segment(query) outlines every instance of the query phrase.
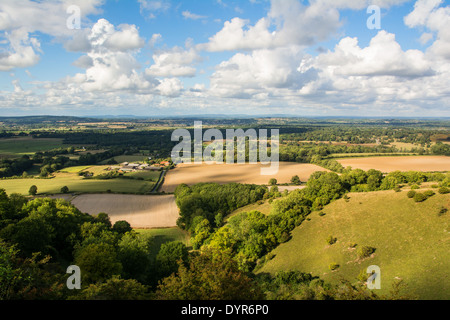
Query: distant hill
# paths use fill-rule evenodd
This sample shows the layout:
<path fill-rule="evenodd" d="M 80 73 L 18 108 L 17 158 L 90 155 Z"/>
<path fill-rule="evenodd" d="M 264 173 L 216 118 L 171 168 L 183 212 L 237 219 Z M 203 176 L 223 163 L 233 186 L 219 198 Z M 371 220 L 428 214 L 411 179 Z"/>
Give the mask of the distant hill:
<path fill-rule="evenodd" d="M 310 215 L 311 220 L 305 222 L 293 231 L 291 240 L 274 250 L 275 257 L 257 272 L 274 273 L 281 270 L 298 270 L 311 273 L 331 282 L 338 282 L 342 278 L 354 282 L 361 271 L 372 265 L 378 265 L 381 269 L 381 290 L 376 290 L 380 294 L 388 294 L 395 279 L 403 279 L 408 289 L 405 293 L 412 294 L 421 299 L 450 299 L 450 199 L 450 195 L 437 194 L 422 203 L 417 203 L 407 197 L 406 192 L 383 191 L 379 192 L 349 194 L 349 201 L 342 199 L 332 203 L 324 208 L 321 216 L 317 211 Z M 362 246 L 369 246 L 377 249 L 372 256 L 363 260 L 357 258 L 357 249 Z M 326 240 L 330 236 L 337 238 L 336 244 L 329 245 Z M 340 267 L 332 272 L 329 267 L 331 263 L 337 263 Z M 449 209 L 448 213 L 438 213 L 444 208 Z M 351 244 L 356 244 L 356 248 L 351 248 Z"/>

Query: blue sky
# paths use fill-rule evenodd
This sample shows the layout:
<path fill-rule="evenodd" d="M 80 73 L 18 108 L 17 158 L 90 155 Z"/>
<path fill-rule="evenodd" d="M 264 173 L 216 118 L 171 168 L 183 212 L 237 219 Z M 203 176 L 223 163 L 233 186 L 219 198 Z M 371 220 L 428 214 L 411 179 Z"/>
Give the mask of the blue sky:
<path fill-rule="evenodd" d="M 0 110 L 3 115 L 114 115 L 129 114 L 149 116 L 199 114 L 253 114 L 257 115 L 288 114 L 302 116 L 449 116 L 450 78 L 450 9 L 448 1 L 440 0 L 334 0 L 244 0 L 240 1 L 224 0 L 54 0 L 39 2 L 28 0 L 5 0 L 0 3 Z M 368 30 L 366 23 L 370 15 L 366 8 L 375 3 L 381 10 L 381 29 Z M 81 28 L 72 30 L 66 26 L 69 15 L 66 10 L 71 4 L 80 9 Z"/>

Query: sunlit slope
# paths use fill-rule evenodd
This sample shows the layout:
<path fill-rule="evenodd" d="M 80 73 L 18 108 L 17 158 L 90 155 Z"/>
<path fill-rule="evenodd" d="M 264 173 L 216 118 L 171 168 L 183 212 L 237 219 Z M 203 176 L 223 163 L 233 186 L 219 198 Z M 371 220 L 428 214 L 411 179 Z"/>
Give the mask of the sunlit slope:
<path fill-rule="evenodd" d="M 294 230 L 292 239 L 274 250 L 275 257 L 257 272 L 267 272 L 274 273 L 280 270 L 298 270 L 311 273 L 329 281 L 337 282 L 342 278 L 354 282 L 361 271 L 372 265 L 378 265 L 381 269 L 382 290 L 376 290 L 381 294 L 388 294 L 395 278 L 403 279 L 408 286 L 408 292 L 422 299 L 450 299 L 450 196 L 437 194 L 422 203 L 417 203 L 407 197 L 406 192 L 384 191 L 380 192 L 349 194 L 349 201 L 341 199 L 325 207 L 322 212 L 327 214 L 320 216 L 317 211 L 310 215 L 311 220 L 304 222 L 301 226 Z M 364 245 L 376 248 L 375 252 L 371 257 L 360 260 L 357 255 L 357 248 Z M 330 235 L 338 239 L 335 244 L 329 245 L 326 240 Z M 332 262 L 341 265 L 336 271 L 330 271 L 329 266 Z M 449 212 L 443 214 L 438 213 L 445 207 Z M 351 248 L 351 244 L 357 244 L 356 248 Z"/>

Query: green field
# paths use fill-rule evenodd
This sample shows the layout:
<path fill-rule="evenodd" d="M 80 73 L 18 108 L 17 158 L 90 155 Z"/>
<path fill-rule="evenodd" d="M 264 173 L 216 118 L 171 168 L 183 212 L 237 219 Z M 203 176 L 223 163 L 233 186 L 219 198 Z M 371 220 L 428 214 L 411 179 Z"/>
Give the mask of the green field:
<path fill-rule="evenodd" d="M 162 229 L 137 229 L 136 231 L 140 233 L 150 234 L 153 238 L 151 246 L 151 254 L 154 259 L 159 251 L 162 244 L 175 241 L 179 241 L 183 243 L 188 247 L 190 247 L 190 238 L 188 232 L 184 231 L 179 228 L 166 228 Z"/>
<path fill-rule="evenodd" d="M 19 138 L 0 139 L 0 154 L 8 156 L 8 155 L 13 156 L 30 155 L 40 151 L 45 151 L 63 147 L 63 139 L 47 139 L 41 138 L 35 139 L 27 137 L 23 137 Z"/>
<path fill-rule="evenodd" d="M 89 169 L 92 166 L 77 166 L 75 167 L 71 167 L 62 169 L 61 172 L 68 173 L 78 173 L 85 170 Z"/>
<path fill-rule="evenodd" d="M 266 215 L 269 215 L 271 211 L 272 207 L 268 200 L 261 204 L 256 203 L 245 206 L 236 210 L 232 213 L 226 217 L 225 221 L 227 221 L 234 216 L 244 212 L 258 211 Z"/>
<path fill-rule="evenodd" d="M 450 277 L 448 273 L 450 266 L 450 212 L 439 214 L 442 207 L 450 209 L 450 195 L 436 195 L 421 203 L 416 203 L 407 197 L 405 192 L 382 191 L 369 193 L 352 193 L 348 202 L 343 199 L 335 201 L 321 211 L 326 214 L 320 217 L 317 211 L 310 215 L 311 220 L 305 222 L 293 231 L 291 240 L 274 250 L 275 257 L 257 272 L 274 273 L 281 270 L 298 270 L 318 276 L 325 280 L 337 283 L 342 278 L 354 282 L 361 271 L 372 265 L 378 265 L 381 269 L 381 290 L 377 290 L 377 294 L 388 294 L 395 279 L 403 279 L 407 287 L 406 293 L 422 299 L 450 299 Z M 377 248 L 372 257 L 361 260 L 356 255 L 357 248 L 364 245 Z M 330 235 L 338 239 L 335 244 L 330 245 L 325 241 Z M 330 271 L 329 266 L 332 262 L 341 266 L 335 271 Z M 351 243 L 357 244 L 356 248 L 350 248 Z"/>
<path fill-rule="evenodd" d="M 147 157 L 142 155 L 120 155 L 122 156 L 117 156 L 113 158 L 103 161 L 102 164 L 105 164 L 112 159 L 114 159 L 118 162 L 116 163 L 131 162 L 129 163 L 136 162 L 141 162 L 147 159 Z"/>
<path fill-rule="evenodd" d="M 38 194 L 59 194 L 62 187 L 67 186 L 70 193 L 103 193 L 109 190 L 114 193 L 119 193 L 142 194 L 150 192 L 154 186 L 154 182 L 131 179 L 114 179 L 106 180 L 84 179 L 76 174 L 65 173 L 56 174 L 56 177 L 51 179 L 22 179 L 0 180 L 0 188 L 5 189 L 8 194 L 15 193 L 20 193 L 28 196 L 29 186 L 36 185 L 38 189 Z"/>

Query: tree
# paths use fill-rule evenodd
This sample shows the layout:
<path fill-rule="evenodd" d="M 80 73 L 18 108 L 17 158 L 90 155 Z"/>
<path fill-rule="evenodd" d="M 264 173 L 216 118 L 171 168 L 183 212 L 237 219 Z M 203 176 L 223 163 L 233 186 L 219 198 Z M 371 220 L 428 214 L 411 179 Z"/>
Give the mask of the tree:
<path fill-rule="evenodd" d="M 37 190 L 38 190 L 36 185 L 32 185 L 29 190 L 29 195 L 35 196 L 37 194 Z"/>
<path fill-rule="evenodd" d="M 150 263 L 150 249 L 153 238 L 151 235 L 136 233 L 135 230 L 124 234 L 118 244 L 118 259 L 123 266 L 122 275 L 125 279 L 135 279 L 141 282 L 145 282 L 147 279 L 147 275 L 149 271 Z"/>
<path fill-rule="evenodd" d="M 178 262 L 186 263 L 188 258 L 188 250 L 185 244 L 178 241 L 166 243 L 162 245 L 158 254 L 156 258 L 157 268 L 160 273 L 160 277 L 163 278 L 169 276 L 178 270 Z"/>
<path fill-rule="evenodd" d="M 88 245 L 77 249 L 75 253 L 75 265 L 79 266 L 82 271 L 82 282 L 90 284 L 91 283 L 104 282 L 115 275 L 120 275 L 122 271 L 122 265 L 118 260 L 115 248 L 111 245 L 106 243 L 92 243 Z"/>
<path fill-rule="evenodd" d="M 65 194 L 69 193 L 69 188 L 67 186 L 63 186 L 65 187 L 62 187 L 60 191 L 61 191 L 61 193 Z"/>
<path fill-rule="evenodd" d="M 239 270 L 237 263 L 232 258 L 229 251 L 214 251 L 208 250 L 193 257 L 190 261 L 188 266 L 179 265 L 177 274 L 174 274 L 162 280 L 156 293 L 157 298 L 163 300 L 257 300 L 263 298 L 263 294 L 255 282 L 243 272 Z"/>
<path fill-rule="evenodd" d="M 277 179 L 273 178 L 269 180 L 269 185 L 274 186 L 272 185 L 277 185 L 278 182 Z"/>
<path fill-rule="evenodd" d="M 117 221 L 114 225 L 112 229 L 120 234 L 124 234 L 128 232 L 132 231 L 131 225 L 126 221 Z"/>
<path fill-rule="evenodd" d="M 91 284 L 80 293 L 68 298 L 71 300 L 109 300 L 113 301 L 128 300 L 145 300 L 149 298 L 148 289 L 146 286 L 133 279 L 126 280 L 114 275 L 113 277 L 104 283 L 95 284 Z"/>
<path fill-rule="evenodd" d="M 298 175 L 296 175 L 291 178 L 291 183 L 296 185 L 300 185 L 301 183 L 301 181 Z"/>

